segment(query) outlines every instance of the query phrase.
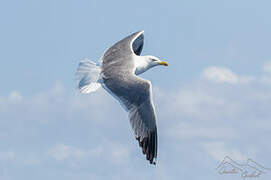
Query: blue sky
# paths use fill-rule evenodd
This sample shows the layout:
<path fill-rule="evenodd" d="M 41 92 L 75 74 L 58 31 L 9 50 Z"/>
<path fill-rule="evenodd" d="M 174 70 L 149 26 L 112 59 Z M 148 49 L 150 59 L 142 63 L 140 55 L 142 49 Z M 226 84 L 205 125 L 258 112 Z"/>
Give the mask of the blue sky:
<path fill-rule="evenodd" d="M 212 0 L 200 1 L 113 1 L 91 0 L 80 1 L 62 0 L 57 1 L 23 0 L 0 1 L 0 80 L 2 84 L 0 94 L 0 179 L 8 180 L 25 179 L 65 179 L 69 180 L 82 179 L 172 179 L 240 179 L 240 175 L 219 175 L 215 169 L 226 155 L 243 164 L 249 158 L 271 168 L 271 160 L 269 155 L 271 148 L 269 141 L 271 125 L 270 121 L 271 89 L 271 57 L 270 44 L 271 40 L 270 1 L 216 1 Z M 74 75 L 79 60 L 86 57 L 97 61 L 106 48 L 129 34 L 139 30 L 145 30 L 144 55 L 154 55 L 169 62 L 169 68 L 156 67 L 143 74 L 143 77 L 152 81 L 157 115 L 159 138 L 158 163 L 156 167 L 149 165 L 142 154 L 133 136 L 126 113 L 112 97 L 101 89 L 97 92 L 89 95 L 81 95 L 75 89 L 76 83 Z M 271 171 L 259 176 L 263 180 L 271 178 Z"/>

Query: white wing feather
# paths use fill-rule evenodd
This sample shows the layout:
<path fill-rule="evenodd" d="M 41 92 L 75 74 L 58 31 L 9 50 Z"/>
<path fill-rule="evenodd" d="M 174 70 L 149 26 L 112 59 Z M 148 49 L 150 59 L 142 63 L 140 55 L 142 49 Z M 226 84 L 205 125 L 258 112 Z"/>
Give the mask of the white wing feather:
<path fill-rule="evenodd" d="M 78 79 L 78 88 L 80 91 L 80 92 L 85 94 L 96 91 L 98 89 L 102 86 L 101 85 L 99 81 L 100 79 L 100 75 L 101 69 L 99 65 L 92 61 L 87 59 L 85 59 L 81 61 L 80 62 L 77 69 L 76 75 Z"/>

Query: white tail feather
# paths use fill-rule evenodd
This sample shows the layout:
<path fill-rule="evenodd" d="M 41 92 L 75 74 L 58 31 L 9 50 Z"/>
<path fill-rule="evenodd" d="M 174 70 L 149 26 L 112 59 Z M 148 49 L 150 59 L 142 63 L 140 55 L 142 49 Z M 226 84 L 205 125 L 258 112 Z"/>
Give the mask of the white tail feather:
<path fill-rule="evenodd" d="M 78 79 L 78 88 L 80 91 L 80 92 L 85 94 L 96 91 L 98 89 L 102 86 L 101 85 L 99 81 L 101 69 L 99 65 L 98 65 L 92 61 L 87 59 L 81 61 L 80 62 L 77 69 L 76 75 Z"/>

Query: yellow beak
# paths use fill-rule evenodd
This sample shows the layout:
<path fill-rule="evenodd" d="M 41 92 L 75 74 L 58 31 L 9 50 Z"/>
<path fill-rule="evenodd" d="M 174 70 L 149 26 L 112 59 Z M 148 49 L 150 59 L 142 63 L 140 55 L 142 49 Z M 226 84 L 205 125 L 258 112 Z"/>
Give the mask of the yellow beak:
<path fill-rule="evenodd" d="M 168 63 L 164 61 L 159 62 L 160 65 L 168 66 Z"/>

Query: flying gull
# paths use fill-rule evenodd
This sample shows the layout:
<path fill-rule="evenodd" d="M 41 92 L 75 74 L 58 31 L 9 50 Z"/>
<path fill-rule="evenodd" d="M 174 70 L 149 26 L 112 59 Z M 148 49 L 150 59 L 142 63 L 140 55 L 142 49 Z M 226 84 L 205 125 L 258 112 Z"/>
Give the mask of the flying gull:
<path fill-rule="evenodd" d="M 156 57 L 148 55 L 149 56 L 140 56 L 143 47 L 144 39 L 144 31 L 141 31 L 134 33 L 118 42 L 108 49 L 104 54 L 100 60 L 100 64 L 97 64 L 89 60 L 82 60 L 79 64 L 77 71 L 78 80 L 78 88 L 81 93 L 89 93 L 95 91 L 100 87 L 102 87 L 117 99 L 124 108 L 129 113 L 129 117 L 132 128 L 141 148 L 147 159 L 151 164 L 156 164 L 157 154 L 157 134 L 156 117 L 152 97 L 152 89 L 151 82 L 140 77 L 138 75 L 157 65 L 161 65 L 168 66 L 168 63 L 160 60 Z"/>

